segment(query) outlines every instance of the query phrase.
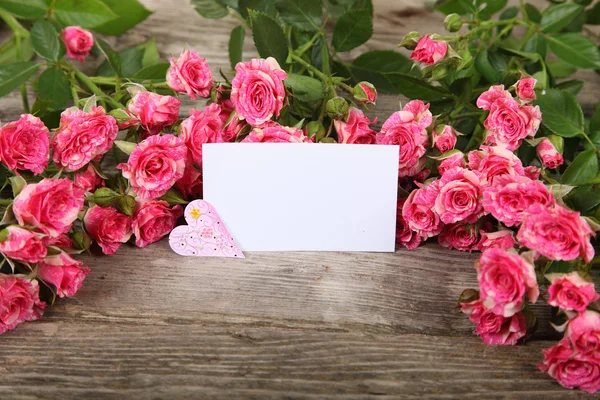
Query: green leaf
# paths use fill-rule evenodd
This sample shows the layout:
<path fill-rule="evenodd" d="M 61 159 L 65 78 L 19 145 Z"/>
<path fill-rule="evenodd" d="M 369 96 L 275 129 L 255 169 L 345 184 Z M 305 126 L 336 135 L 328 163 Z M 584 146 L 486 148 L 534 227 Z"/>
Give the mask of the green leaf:
<path fill-rule="evenodd" d="M 136 146 L 136 143 L 120 140 L 115 140 L 114 143 L 117 147 L 118 148 L 126 154 L 129 155 L 132 153 Z"/>
<path fill-rule="evenodd" d="M 433 86 L 416 77 L 401 73 L 383 73 L 382 76 L 386 77 L 391 85 L 395 88 L 397 92 L 402 94 L 411 99 L 420 99 L 426 101 L 430 101 L 450 98 L 453 96 L 441 87 Z"/>
<path fill-rule="evenodd" d="M 52 24 L 42 18 L 34 24 L 31 30 L 31 39 L 33 50 L 41 57 L 50 61 L 57 61 L 61 56 L 61 43 L 59 39 L 59 35 L 56 29 Z"/>
<path fill-rule="evenodd" d="M 333 45 L 338 52 L 343 52 L 351 50 L 368 41 L 372 35 L 373 31 L 372 16 L 364 11 L 362 10 L 351 10 L 342 15 L 335 24 L 332 42 Z"/>
<path fill-rule="evenodd" d="M 542 13 L 542 17 L 540 25 L 542 31 L 546 33 L 553 33 L 558 32 L 567 26 L 583 9 L 583 7 L 577 4 L 571 3 L 565 3 L 553 5 L 548 8 Z"/>
<path fill-rule="evenodd" d="M 489 82 L 493 84 L 500 81 L 502 76 L 499 70 L 492 64 L 488 50 L 481 50 L 477 55 L 475 59 L 475 66 L 478 72 Z"/>
<path fill-rule="evenodd" d="M 52 66 L 47 69 L 40 75 L 38 89 L 38 94 L 41 99 L 51 101 L 49 107 L 56 109 L 64 107 L 71 98 L 71 88 L 69 80 L 65 73 L 58 66 Z"/>
<path fill-rule="evenodd" d="M 506 0 L 488 0 L 484 2 L 485 6 L 482 10 L 479 11 L 479 18 L 483 20 L 489 20 L 493 14 L 497 13 L 505 7 L 508 1 Z"/>
<path fill-rule="evenodd" d="M 535 33 L 525 44 L 523 51 L 531 53 L 538 53 L 541 57 L 545 58 L 547 53 L 547 43 L 545 39 L 543 34 Z"/>
<path fill-rule="evenodd" d="M 160 55 L 157 47 L 155 38 L 153 38 L 144 44 L 137 47 L 143 49 L 143 55 L 141 61 L 142 67 L 147 67 L 156 64 L 160 62 Z"/>
<path fill-rule="evenodd" d="M 390 50 L 377 50 L 364 53 L 359 56 L 355 59 L 350 67 L 351 74 L 357 82 L 362 81 L 366 81 L 370 82 L 382 93 L 398 94 L 399 93 L 393 80 L 394 74 L 399 73 L 408 74 L 411 70 L 413 63 L 407 57 L 400 53 Z"/>
<path fill-rule="evenodd" d="M 118 17 L 109 7 L 99 0 L 57 0 L 54 4 L 54 11 L 58 19 L 65 25 L 73 25 L 80 26 L 85 29 L 94 29 Z"/>
<path fill-rule="evenodd" d="M 322 0 L 276 0 L 275 5 L 280 14 L 281 18 L 287 23 L 292 26 L 303 31 L 317 31 L 320 27 L 322 16 Z"/>
<path fill-rule="evenodd" d="M 322 99 L 324 95 L 324 92 L 322 82 L 314 78 L 293 73 L 289 73 L 287 77 L 284 81 L 285 86 L 291 89 L 294 96 L 299 100 L 306 102 L 313 102 Z"/>
<path fill-rule="evenodd" d="M 210 19 L 219 19 L 224 17 L 228 15 L 227 8 L 220 2 L 216 0 L 191 0 L 191 4 L 198 14 L 205 18 Z"/>
<path fill-rule="evenodd" d="M 598 158 L 594 150 L 585 150 L 580 153 L 564 172 L 561 178 L 561 183 L 577 186 L 586 183 L 598 175 Z"/>
<path fill-rule="evenodd" d="M 245 36 L 245 32 L 244 27 L 240 25 L 232 29 L 228 45 L 229 54 L 229 58 L 232 69 L 235 69 L 236 64 L 242 61 L 242 53 Z"/>
<path fill-rule="evenodd" d="M 590 121 L 590 125 L 589 127 L 591 132 L 600 132 L 600 102 L 598 103 L 597 103 L 595 111 Z"/>
<path fill-rule="evenodd" d="M 152 14 L 152 13 L 136 0 L 100 0 L 106 5 L 119 17 L 94 28 L 95 31 L 108 35 L 117 36 L 121 35 L 143 21 Z"/>
<path fill-rule="evenodd" d="M 567 33 L 552 37 L 547 35 L 547 39 L 552 50 L 560 59 L 578 68 L 593 69 L 600 69 L 600 51 L 593 41 L 577 33 Z"/>
<path fill-rule="evenodd" d="M 465 0 L 446 0 L 436 5 L 435 9 L 447 15 L 450 14 L 455 13 L 463 15 L 465 14 L 474 13 L 477 11 L 473 1 Z"/>
<path fill-rule="evenodd" d="M 121 62 L 119 54 L 114 50 L 112 48 L 107 42 L 100 38 L 95 37 L 95 40 L 98 47 L 106 58 L 109 64 L 117 76 L 121 77 L 123 76 Z"/>
<path fill-rule="evenodd" d="M 36 19 L 41 17 L 47 13 L 48 7 L 44 0 L 0 0 L 0 8 L 4 9 L 15 16 L 19 18 L 26 19 Z"/>
<path fill-rule="evenodd" d="M 575 79 L 572 80 L 564 81 L 556 85 L 556 88 L 562 90 L 566 91 L 570 93 L 576 97 L 583 87 L 584 83 L 584 81 Z"/>
<path fill-rule="evenodd" d="M 288 45 L 287 40 L 282 29 L 275 20 L 262 12 L 250 11 L 250 16 L 253 38 L 255 45 L 260 56 L 264 58 L 271 57 L 275 58 L 282 66 L 285 62 L 288 55 Z"/>
<path fill-rule="evenodd" d="M 596 2 L 593 7 L 587 10 L 586 13 L 586 23 L 589 24 L 596 25 L 600 24 L 600 2 Z"/>
<path fill-rule="evenodd" d="M 592 209 L 600 204 L 600 189 L 592 186 L 586 186 L 579 188 L 575 189 L 569 196 L 568 201 L 572 206 L 575 210 L 582 211 L 586 211 Z"/>
<path fill-rule="evenodd" d="M 143 80 L 164 80 L 167 72 L 170 66 L 170 63 L 158 63 L 141 69 L 134 74 L 132 78 Z"/>
<path fill-rule="evenodd" d="M 39 65 L 34 62 L 23 61 L 0 66 L 0 97 L 5 96 L 24 83 L 38 70 Z"/>
<path fill-rule="evenodd" d="M 583 128 L 584 124 L 584 118 L 583 113 L 579 104 L 573 95 L 567 92 L 556 89 L 548 89 L 545 93 L 541 94 L 535 102 L 540 107 L 542 114 L 542 125 L 553 133 L 559 136 L 566 137 L 573 137 L 584 134 Z"/>
<path fill-rule="evenodd" d="M 577 68 L 561 60 L 556 60 L 552 61 L 547 59 L 546 64 L 547 68 L 551 75 L 555 78 L 564 78 L 569 76 L 576 72 Z"/>
<path fill-rule="evenodd" d="M 18 57 L 15 37 L 13 36 L 9 41 L 2 46 L 2 51 L 0 51 L 0 65 L 8 64 L 19 61 L 29 61 L 33 56 L 33 51 L 30 39 L 21 39 L 21 57 Z"/>
<path fill-rule="evenodd" d="M 540 11 L 533 5 L 530 3 L 526 3 L 524 7 L 525 12 L 530 20 L 536 23 L 540 23 L 542 19 L 542 15 Z"/>
<path fill-rule="evenodd" d="M 248 10 L 252 10 L 264 13 L 271 17 L 275 18 L 277 13 L 275 8 L 275 4 L 273 0 L 239 0 L 239 9 L 240 13 L 244 18 L 248 18 L 249 15 Z"/>

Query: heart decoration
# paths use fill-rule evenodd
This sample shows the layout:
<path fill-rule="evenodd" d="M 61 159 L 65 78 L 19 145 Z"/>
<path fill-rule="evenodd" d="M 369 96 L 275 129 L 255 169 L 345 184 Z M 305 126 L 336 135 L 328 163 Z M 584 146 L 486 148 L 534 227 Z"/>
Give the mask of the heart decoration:
<path fill-rule="evenodd" d="M 203 200 L 195 200 L 187 205 L 184 215 L 188 225 L 177 226 L 169 235 L 169 243 L 174 252 L 183 256 L 205 256 L 245 258 L 242 252 L 227 229 L 225 225 L 213 206 L 209 203 Z"/>

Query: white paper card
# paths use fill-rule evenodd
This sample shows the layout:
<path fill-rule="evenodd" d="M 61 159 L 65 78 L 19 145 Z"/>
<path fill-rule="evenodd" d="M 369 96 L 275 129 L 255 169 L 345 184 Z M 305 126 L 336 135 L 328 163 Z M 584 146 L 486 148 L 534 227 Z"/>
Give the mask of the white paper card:
<path fill-rule="evenodd" d="M 394 252 L 395 243 L 399 146 L 388 145 L 293 144 L 281 143 L 220 143 L 203 145 L 203 173 L 204 199 L 214 206 L 242 251 L 359 251 Z"/>

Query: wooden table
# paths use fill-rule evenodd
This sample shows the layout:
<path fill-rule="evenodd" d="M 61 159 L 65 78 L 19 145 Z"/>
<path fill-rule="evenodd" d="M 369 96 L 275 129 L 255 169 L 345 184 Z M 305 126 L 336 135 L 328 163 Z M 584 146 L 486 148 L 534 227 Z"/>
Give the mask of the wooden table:
<path fill-rule="evenodd" d="M 378 397 L 442 399 L 457 398 L 503 398 L 558 399 L 585 397 L 581 392 L 565 390 L 534 367 L 542 359 L 540 350 L 553 344 L 547 307 L 535 307 L 541 326 L 534 339 L 519 347 L 487 347 L 472 333 L 473 325 L 454 307 L 462 289 L 477 286 L 473 263 L 478 255 L 445 250 L 431 243 L 415 251 L 398 250 L 395 254 L 343 253 L 248 253 L 246 259 L 186 258 L 173 254 L 164 240 L 145 249 L 123 246 L 115 256 L 86 256 L 83 261 L 93 269 L 76 298 L 58 301 L 39 322 L 26 323 L 0 337 L 0 396 L 4 398 L 110 398 L 365 398 Z M 115 44 L 119 49 L 155 37 L 164 56 L 179 53 L 185 45 L 202 53 L 215 70 L 228 64 L 226 50 L 229 33 L 237 21 L 230 19 L 211 21 L 202 19 L 187 6 L 187 0 L 145 0 L 154 15 Z M 407 31 L 441 32 L 443 16 L 425 11 L 420 0 L 376 0 L 374 38 L 355 52 L 371 49 L 392 49 Z M 598 77 L 591 71 L 579 74 L 590 83 L 579 98 L 589 110 L 598 92 Z M 0 100 L 0 116 L 5 122 L 21 113 L 19 95 Z M 398 107 L 398 97 L 383 95 L 374 114 L 384 119 Z M 254 55 L 251 39 L 247 36 L 244 55 L 247 59 Z"/>

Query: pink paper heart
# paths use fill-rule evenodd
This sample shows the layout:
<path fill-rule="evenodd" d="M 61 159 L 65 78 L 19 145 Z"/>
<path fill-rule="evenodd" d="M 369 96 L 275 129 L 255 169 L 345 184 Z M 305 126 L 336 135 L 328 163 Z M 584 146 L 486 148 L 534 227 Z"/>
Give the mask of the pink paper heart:
<path fill-rule="evenodd" d="M 185 256 L 204 256 L 227 257 L 245 258 L 242 252 L 235 242 L 216 211 L 211 204 L 203 200 L 195 200 L 188 204 L 185 210 L 184 216 L 188 225 L 177 226 L 169 235 L 169 243 L 175 253 Z"/>

